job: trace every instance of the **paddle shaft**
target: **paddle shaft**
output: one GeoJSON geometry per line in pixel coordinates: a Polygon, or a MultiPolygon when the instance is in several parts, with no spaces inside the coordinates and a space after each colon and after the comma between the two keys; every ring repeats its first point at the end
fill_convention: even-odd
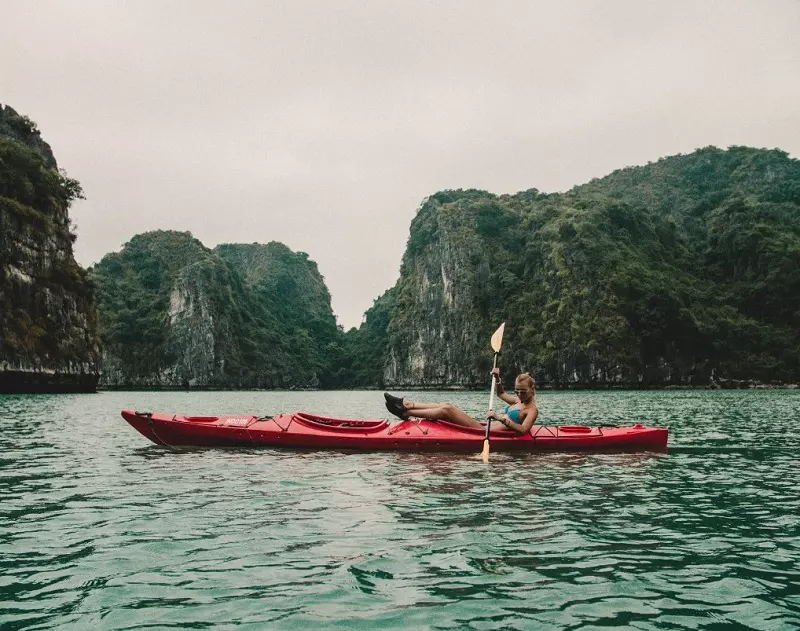
{"type": "MultiPolygon", "coordinates": [[[[493,412],[494,398],[495,398],[496,384],[495,376],[496,375],[492,374],[491,379],[491,383],[489,405],[489,410],[493,412]]],[[[489,436],[491,423],[491,419],[487,419],[486,429],[485,440],[489,440],[489,436]]],[[[493,366],[493,372],[497,365],[498,354],[497,351],[494,355],[493,366]]]]}
{"type": "MultiPolygon", "coordinates": [[[[490,391],[489,410],[493,412],[494,399],[496,388],[496,382],[494,372],[497,366],[498,355],[501,349],[503,335],[505,326],[505,322],[503,322],[493,335],[490,342],[495,354],[494,355],[491,386],[490,391]]],[[[490,441],[491,418],[487,418],[485,436],[482,455],[484,462],[488,463],[489,459],[490,441]]]]}

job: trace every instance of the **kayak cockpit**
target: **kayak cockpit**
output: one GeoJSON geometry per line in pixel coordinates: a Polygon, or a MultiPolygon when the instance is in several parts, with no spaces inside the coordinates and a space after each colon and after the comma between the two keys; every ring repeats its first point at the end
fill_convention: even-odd
{"type": "Polygon", "coordinates": [[[293,420],[298,423],[307,427],[315,429],[323,429],[329,431],[366,433],[379,432],[385,429],[389,424],[387,420],[376,420],[372,421],[328,418],[300,412],[293,415],[293,420]]]}

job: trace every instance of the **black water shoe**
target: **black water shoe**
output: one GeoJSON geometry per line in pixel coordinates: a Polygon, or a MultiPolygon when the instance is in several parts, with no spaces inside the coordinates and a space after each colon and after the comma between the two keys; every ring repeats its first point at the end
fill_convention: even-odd
{"type": "Polygon", "coordinates": [[[406,412],[403,398],[393,396],[388,393],[384,393],[385,403],[387,410],[400,419],[405,420],[408,418],[406,412]]]}
{"type": "Polygon", "coordinates": [[[389,403],[399,404],[403,404],[404,402],[403,398],[394,396],[387,392],[384,392],[384,396],[385,400],[389,403]]]}

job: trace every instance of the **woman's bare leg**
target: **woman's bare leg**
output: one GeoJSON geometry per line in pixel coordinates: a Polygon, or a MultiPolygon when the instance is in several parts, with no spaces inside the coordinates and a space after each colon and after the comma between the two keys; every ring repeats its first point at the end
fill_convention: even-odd
{"type": "Polygon", "coordinates": [[[411,416],[433,420],[444,420],[452,422],[459,425],[480,429],[485,428],[480,423],[463,412],[450,403],[434,404],[425,404],[425,407],[416,407],[419,404],[411,402],[407,405],[413,405],[414,407],[406,407],[406,413],[411,416]],[[435,404],[435,407],[430,406],[435,404]]]}
{"type": "Polygon", "coordinates": [[[406,401],[404,399],[404,405],[406,410],[411,409],[425,409],[440,408],[447,404],[441,403],[429,403],[406,401]]]}

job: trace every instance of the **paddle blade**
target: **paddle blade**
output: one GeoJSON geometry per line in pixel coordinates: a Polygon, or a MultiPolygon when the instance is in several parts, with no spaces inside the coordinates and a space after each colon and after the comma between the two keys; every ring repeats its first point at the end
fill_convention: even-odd
{"type": "Polygon", "coordinates": [[[482,454],[482,458],[485,463],[489,463],[489,459],[490,441],[487,439],[485,439],[484,442],[482,454]]]}
{"type": "Polygon", "coordinates": [[[505,324],[504,321],[491,337],[491,346],[495,353],[499,353],[501,348],[505,324]]]}

